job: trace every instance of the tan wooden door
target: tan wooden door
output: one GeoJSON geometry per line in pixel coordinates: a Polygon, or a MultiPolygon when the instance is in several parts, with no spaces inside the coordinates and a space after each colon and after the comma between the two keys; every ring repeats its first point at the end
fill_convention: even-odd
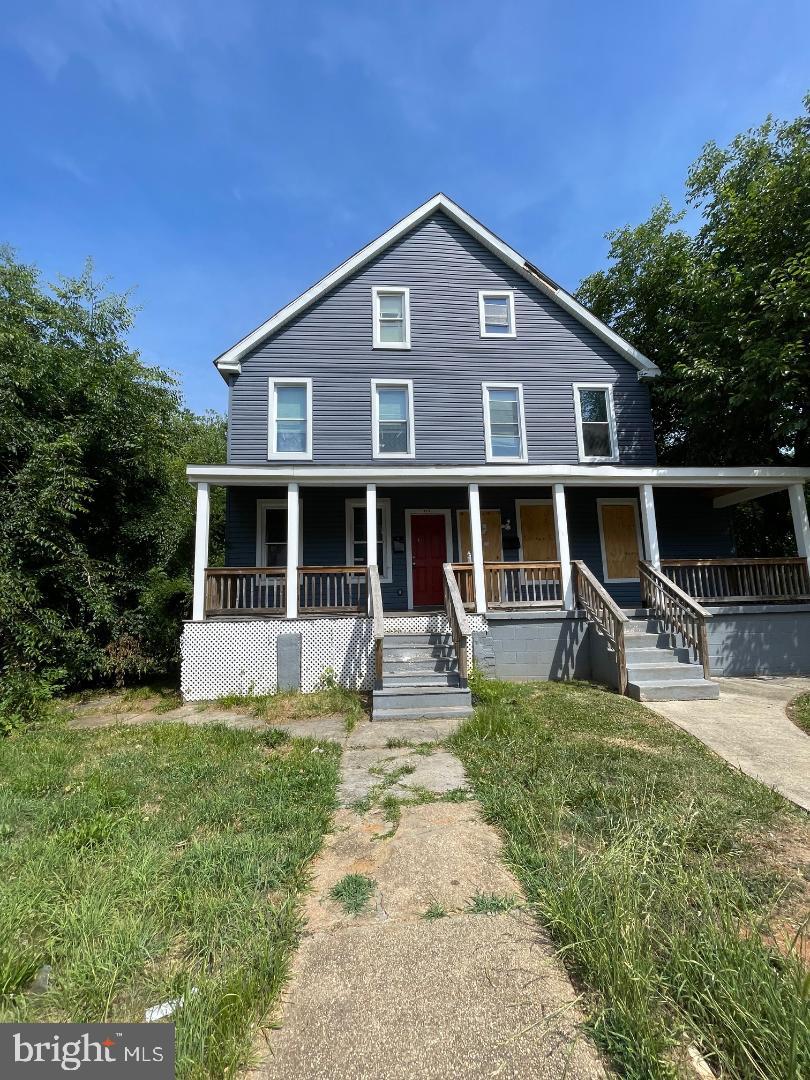
{"type": "Polygon", "coordinates": [[[635,504],[629,503],[603,503],[600,507],[601,527],[605,575],[608,580],[628,579],[635,580],[639,579],[639,549],[637,520],[635,504]]]}
{"type": "Polygon", "coordinates": [[[520,520],[520,531],[522,551],[522,560],[527,562],[540,561],[556,561],[558,557],[552,504],[543,504],[521,504],[519,508],[520,520]]]}
{"type": "MultiPolygon", "coordinates": [[[[501,562],[503,557],[502,546],[501,515],[499,510],[482,510],[481,515],[483,539],[483,556],[485,562],[501,562]]],[[[459,544],[460,562],[471,561],[472,544],[471,540],[469,511],[462,510],[458,511],[459,544]]]]}

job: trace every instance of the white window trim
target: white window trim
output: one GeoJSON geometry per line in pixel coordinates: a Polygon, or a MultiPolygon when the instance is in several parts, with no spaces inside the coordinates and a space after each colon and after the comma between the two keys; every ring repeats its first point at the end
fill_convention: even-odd
{"type": "Polygon", "coordinates": [[[382,349],[409,350],[411,346],[410,311],[410,291],[408,287],[389,285],[377,285],[372,287],[373,344],[373,348],[382,349]],[[379,298],[381,294],[390,294],[392,293],[401,294],[404,298],[403,312],[404,316],[404,342],[384,342],[380,340],[380,319],[379,298]]]}
{"type": "Polygon", "coordinates": [[[597,506],[598,524],[604,584],[638,583],[640,576],[624,578],[609,578],[603,526],[602,511],[603,505],[628,505],[633,506],[637,541],[637,549],[642,559],[644,550],[640,525],[638,501],[631,498],[597,498],[597,506]]]}
{"type": "Polygon", "coordinates": [[[451,513],[450,509],[405,509],[405,538],[406,542],[407,602],[409,611],[414,610],[413,597],[413,561],[411,527],[413,517],[436,516],[443,516],[445,523],[445,539],[446,547],[445,560],[449,562],[452,557],[452,534],[451,513]]]}
{"type": "Polygon", "coordinates": [[[517,338],[516,330],[514,292],[510,290],[490,290],[486,289],[478,291],[479,307],[479,321],[480,337],[485,338],[495,338],[502,339],[517,338]],[[491,333],[486,332],[485,309],[485,297],[500,298],[506,298],[508,302],[510,329],[508,333],[491,333]]]}
{"type": "MultiPolygon", "coordinates": [[[[389,584],[393,581],[392,570],[391,502],[390,498],[377,498],[377,508],[382,511],[383,566],[378,568],[381,583],[389,584]]],[[[366,508],[366,498],[345,499],[346,566],[354,566],[354,508],[366,508]]],[[[358,570],[363,568],[358,566],[358,570]]]]}
{"type": "Polygon", "coordinates": [[[383,379],[371,379],[372,438],[374,458],[389,459],[411,459],[415,457],[414,410],[413,399],[413,380],[383,379]],[[389,453],[380,451],[379,428],[379,413],[378,388],[403,388],[407,390],[408,407],[407,424],[407,434],[408,448],[406,452],[393,452],[389,453]]]}
{"type": "MultiPolygon", "coordinates": [[[[265,508],[283,509],[286,513],[288,506],[286,497],[285,499],[256,499],[256,508],[257,521],[256,528],[256,568],[264,568],[264,551],[266,539],[265,530],[266,525],[265,508]]],[[[299,516],[298,561],[299,565],[303,565],[303,499],[299,503],[299,516]]],[[[279,567],[283,571],[287,567],[279,567]]]]}
{"type": "Polygon", "coordinates": [[[502,382],[487,382],[482,384],[482,390],[486,455],[486,462],[491,463],[526,463],[528,459],[524,405],[523,388],[522,383],[502,382]],[[519,419],[521,443],[521,454],[517,456],[493,456],[491,440],[490,403],[489,393],[491,389],[518,389],[519,419]]]}
{"type": "Polygon", "coordinates": [[[312,453],[313,434],[312,427],[312,378],[286,378],[269,378],[268,419],[268,460],[312,460],[312,453]],[[306,450],[302,452],[280,452],[275,450],[276,404],[276,388],[283,386],[304,386],[306,390],[306,413],[307,435],[306,450]]]}
{"type": "Polygon", "coordinates": [[[612,383],[573,383],[573,389],[579,461],[583,463],[614,463],[619,461],[619,453],[615,417],[612,383]],[[602,390],[607,391],[607,409],[609,434],[613,453],[609,456],[586,456],[584,449],[584,439],[580,397],[580,390],[602,390]]]}

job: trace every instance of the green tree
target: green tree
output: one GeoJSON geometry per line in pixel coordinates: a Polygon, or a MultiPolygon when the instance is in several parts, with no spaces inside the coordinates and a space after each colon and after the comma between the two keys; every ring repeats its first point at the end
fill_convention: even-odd
{"type": "Polygon", "coordinates": [[[802,115],[785,123],[769,118],[760,126],[735,138],[726,149],[709,142],[689,172],[686,183],[686,209],[676,212],[663,200],[644,223],[610,232],[610,266],[583,279],[578,299],[659,364],[663,373],[651,388],[655,426],[661,461],[673,464],[810,464],[810,94],[802,115]],[[687,212],[698,217],[695,232],[686,229],[687,212]]]}
{"type": "Polygon", "coordinates": [[[188,459],[224,460],[224,422],[216,416],[198,418],[182,408],[174,379],[159,369],[145,366],[125,341],[134,317],[128,297],[109,293],[93,279],[89,266],[79,279],[63,279],[49,289],[42,287],[37,269],[21,264],[8,249],[0,252],[0,570],[0,709],[8,723],[57,686],[73,687],[97,681],[119,681],[165,670],[176,660],[179,621],[187,602],[193,530],[193,492],[182,475],[188,459]]]}

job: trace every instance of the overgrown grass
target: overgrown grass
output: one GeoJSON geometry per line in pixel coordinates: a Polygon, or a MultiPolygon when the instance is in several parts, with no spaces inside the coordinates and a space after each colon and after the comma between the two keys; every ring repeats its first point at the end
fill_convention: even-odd
{"type": "Polygon", "coordinates": [[[789,707],[789,714],[794,723],[805,733],[810,735],[810,694],[803,694],[794,700],[789,707]]]}
{"type": "Polygon", "coordinates": [[[360,693],[334,685],[312,693],[301,693],[297,691],[280,691],[274,694],[262,695],[230,695],[219,698],[217,703],[225,708],[245,708],[253,715],[269,722],[288,720],[297,720],[337,713],[344,717],[347,731],[351,731],[367,714],[366,701],[360,693]]]}
{"type": "Polygon", "coordinates": [[[347,913],[357,915],[364,910],[372,896],[376,887],[376,883],[374,879],[360,873],[346,874],[331,889],[328,896],[341,905],[347,913]]]}
{"type": "Polygon", "coordinates": [[[277,731],[259,735],[216,727],[160,724],[79,732],[53,727],[0,742],[0,1014],[5,1021],[141,1021],[147,1007],[184,995],[185,1006],[171,1018],[177,1023],[177,1077],[185,1079],[233,1077],[249,1051],[253,1032],[280,991],[299,930],[296,896],[306,881],[306,864],[319,848],[335,802],[339,751],[333,744],[287,738],[277,731]],[[49,989],[36,996],[25,992],[32,975],[45,963],[53,966],[49,989]]]}
{"type": "Polygon", "coordinates": [[[504,895],[477,892],[471,899],[467,912],[473,914],[499,914],[511,911],[520,905],[521,901],[519,897],[512,894],[504,895]]]}
{"type": "Polygon", "coordinates": [[[627,1077],[672,1078],[683,1044],[695,1044],[720,1076],[772,1079],[810,1075],[810,979],[793,949],[777,950],[769,921],[786,885],[778,870],[760,855],[762,832],[805,828],[775,793],[729,768],[691,738],[637,704],[585,684],[507,684],[475,680],[476,713],[449,742],[465,765],[488,819],[503,829],[506,857],[573,972],[591,993],[593,1031],[627,1077]]]}

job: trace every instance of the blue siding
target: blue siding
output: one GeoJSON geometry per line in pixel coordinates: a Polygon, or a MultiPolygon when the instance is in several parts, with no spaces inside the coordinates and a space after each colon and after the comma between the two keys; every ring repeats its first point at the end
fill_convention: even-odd
{"type": "MultiPolygon", "coordinates": [[[[695,490],[659,489],[655,496],[661,554],[665,557],[720,557],[733,554],[729,511],[713,509],[710,495],[695,490]]],[[[453,560],[460,560],[456,510],[468,508],[466,488],[380,488],[377,498],[391,500],[391,527],[394,550],[392,556],[392,581],[382,586],[386,610],[407,609],[407,568],[405,550],[405,509],[451,509],[453,560]]],[[[365,498],[364,489],[302,487],[300,496],[303,527],[303,561],[305,565],[342,565],[346,559],[345,530],[345,500],[365,498]]],[[[598,497],[637,499],[637,489],[568,487],[566,493],[571,558],[583,560],[599,579],[603,580],[597,509],[598,497]]],[[[252,566],[256,557],[256,499],[286,498],[286,489],[237,487],[227,490],[226,565],[252,566]]],[[[501,509],[502,523],[511,525],[503,534],[505,560],[518,560],[516,498],[551,498],[550,488],[509,488],[481,487],[481,509],[501,509]]],[[[639,587],[633,583],[607,585],[609,592],[624,606],[636,606],[640,601],[639,587]]]]}
{"type": "Polygon", "coordinates": [[[315,464],[371,464],[371,378],[406,377],[414,381],[416,463],[484,464],[485,456],[481,383],[492,379],[523,383],[530,463],[569,464],[578,461],[572,385],[576,381],[608,382],[613,384],[621,459],[627,466],[656,463],[647,386],[638,381],[636,369],[439,211],[245,357],[230,394],[229,462],[240,464],[267,464],[268,378],[301,375],[313,378],[313,439],[315,464]],[[371,287],[376,283],[410,287],[412,349],[404,351],[372,349],[371,287]],[[514,289],[517,332],[516,339],[482,339],[479,334],[478,289],[514,289]]]}

